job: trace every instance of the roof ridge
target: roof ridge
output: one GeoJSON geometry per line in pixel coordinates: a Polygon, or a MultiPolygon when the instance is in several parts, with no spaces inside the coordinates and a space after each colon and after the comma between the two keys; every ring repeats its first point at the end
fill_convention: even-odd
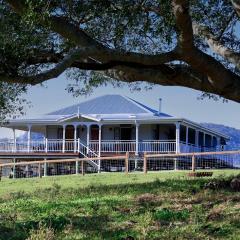
{"type": "Polygon", "coordinates": [[[135,100],[127,96],[123,95],[121,96],[123,97],[128,100],[129,100],[134,104],[141,108],[149,113],[154,113],[152,112],[148,109],[146,108],[141,104],[135,100]]]}

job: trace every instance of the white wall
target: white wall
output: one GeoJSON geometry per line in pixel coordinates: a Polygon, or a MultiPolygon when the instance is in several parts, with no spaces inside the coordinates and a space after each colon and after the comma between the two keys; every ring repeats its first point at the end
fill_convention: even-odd
{"type": "Polygon", "coordinates": [[[144,124],[145,125],[140,125],[139,130],[139,140],[153,140],[154,138],[154,127],[155,127],[154,125],[150,125],[144,124]]]}
{"type": "Polygon", "coordinates": [[[49,139],[58,139],[58,126],[47,126],[46,131],[47,132],[46,137],[49,139]]]}
{"type": "Polygon", "coordinates": [[[78,128],[79,130],[78,131],[79,135],[78,135],[81,141],[82,143],[83,141],[86,145],[87,139],[87,127],[85,126],[79,126],[78,128]]]}
{"type": "MultiPolygon", "coordinates": [[[[141,124],[139,128],[139,140],[154,140],[155,136],[155,132],[153,131],[157,129],[157,128],[156,124],[141,124]]],[[[114,140],[114,128],[119,127],[119,125],[103,125],[102,128],[102,139],[105,140],[114,140]]],[[[58,137],[58,130],[59,126],[47,126],[47,138],[52,139],[57,139],[58,137]]],[[[168,131],[169,127],[172,127],[169,125],[159,125],[159,134],[160,140],[167,140],[168,138],[168,131]]],[[[87,127],[85,126],[80,126],[78,132],[79,130],[79,135],[80,139],[86,142],[87,138],[87,127]]],[[[132,138],[134,141],[135,137],[135,129],[132,129],[132,138]]]]}
{"type": "MultiPolygon", "coordinates": [[[[168,129],[169,127],[165,125],[159,125],[159,139],[162,140],[168,140],[168,129]]],[[[173,140],[172,138],[171,140],[173,140]]]]}
{"type": "Polygon", "coordinates": [[[117,125],[118,126],[114,125],[105,125],[103,126],[102,127],[102,139],[105,140],[114,140],[114,128],[119,126],[117,125]]]}

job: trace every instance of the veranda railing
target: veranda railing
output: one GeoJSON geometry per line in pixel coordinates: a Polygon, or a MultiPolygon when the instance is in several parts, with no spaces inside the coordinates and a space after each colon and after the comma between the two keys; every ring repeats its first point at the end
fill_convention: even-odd
{"type": "MultiPolygon", "coordinates": [[[[56,139],[45,139],[41,140],[31,140],[30,142],[26,141],[18,141],[16,142],[12,141],[8,141],[0,142],[0,152],[81,152],[80,144],[78,144],[79,140],[82,143],[80,139],[75,140],[71,139],[70,140],[56,139]]],[[[123,153],[128,152],[133,153],[138,152],[167,153],[176,153],[176,144],[175,140],[140,140],[137,145],[135,140],[101,140],[100,152],[105,153],[111,153],[109,152],[118,153],[123,153]]],[[[216,151],[221,150],[216,147],[212,148],[203,147],[199,147],[192,144],[188,144],[181,142],[180,145],[180,152],[197,152],[216,151]]],[[[90,150],[97,153],[99,152],[99,141],[97,140],[95,141],[90,141],[89,146],[85,143],[84,144],[90,150]]]]}

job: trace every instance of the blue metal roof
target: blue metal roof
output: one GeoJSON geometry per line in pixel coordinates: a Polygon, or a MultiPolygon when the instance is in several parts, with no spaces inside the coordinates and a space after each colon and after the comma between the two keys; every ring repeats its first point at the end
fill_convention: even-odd
{"type": "Polygon", "coordinates": [[[133,99],[129,98],[130,99],[139,105],[146,109],[152,113],[156,114],[160,116],[163,117],[172,117],[172,116],[162,112],[161,111],[160,115],[159,115],[158,111],[151,108],[133,99]]]}
{"type": "MultiPolygon", "coordinates": [[[[49,113],[47,114],[50,115],[69,115],[78,113],[78,109],[80,114],[143,114],[150,113],[156,114],[157,111],[150,108],[136,101],[126,97],[119,95],[104,95],[75,105],[68,107],[49,113]]],[[[169,116],[167,114],[163,116],[169,116]]]]}

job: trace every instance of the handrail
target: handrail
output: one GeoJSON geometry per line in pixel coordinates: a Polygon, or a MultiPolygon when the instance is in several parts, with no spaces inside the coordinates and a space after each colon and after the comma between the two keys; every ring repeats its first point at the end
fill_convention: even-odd
{"type": "Polygon", "coordinates": [[[240,154],[240,150],[236,150],[238,151],[227,151],[211,152],[199,152],[183,153],[167,154],[146,154],[148,158],[149,157],[169,157],[186,156],[199,156],[212,155],[216,155],[233,154],[240,154]]]}
{"type": "MultiPolygon", "coordinates": [[[[140,140],[138,141],[139,143],[146,142],[176,142],[176,140],[170,140],[166,139],[168,140],[140,140]]],[[[126,142],[135,143],[136,141],[137,140],[106,140],[102,139],[101,142],[111,142],[109,143],[116,142],[126,142]]],[[[98,140],[90,140],[90,142],[98,143],[98,140]]]]}
{"type": "MultiPolygon", "coordinates": [[[[52,163],[56,163],[73,162],[79,162],[84,161],[89,162],[87,161],[104,160],[118,160],[125,159],[126,157],[125,153],[124,155],[120,155],[109,157],[97,157],[91,158],[93,157],[87,158],[88,157],[82,158],[65,159],[51,160],[50,160],[46,162],[50,164],[52,163]]],[[[46,163],[45,159],[40,161],[33,161],[10,163],[0,163],[0,167],[13,166],[24,165],[28,165],[46,163]]]]}

